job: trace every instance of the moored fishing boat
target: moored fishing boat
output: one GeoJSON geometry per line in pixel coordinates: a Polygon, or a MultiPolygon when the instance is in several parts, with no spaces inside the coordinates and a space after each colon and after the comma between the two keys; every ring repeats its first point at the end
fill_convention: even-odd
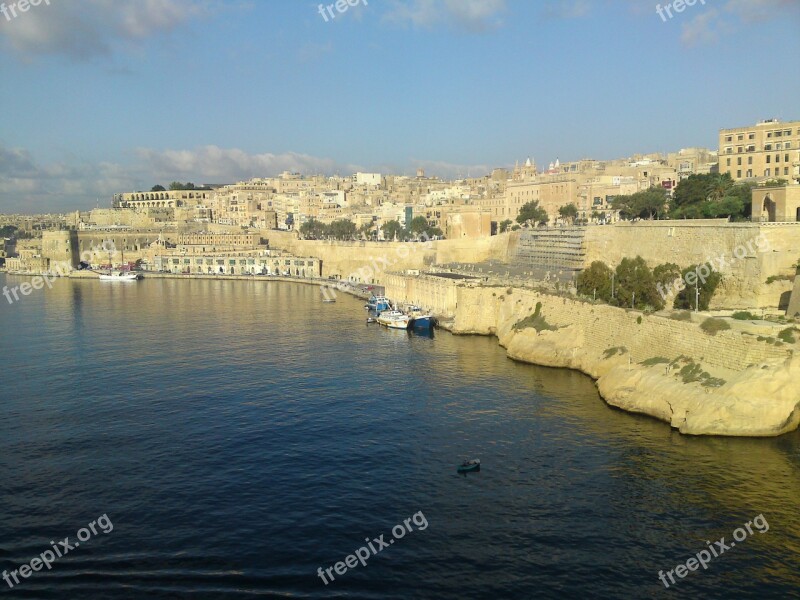
{"type": "Polygon", "coordinates": [[[137,273],[118,271],[113,271],[103,274],[99,274],[99,279],[102,281],[118,281],[125,282],[136,281],[139,279],[139,275],[137,273]]]}
{"type": "Polygon", "coordinates": [[[390,309],[391,307],[390,301],[384,296],[378,296],[372,295],[366,304],[366,308],[373,311],[380,312],[385,311],[390,309]]]}
{"type": "Polygon", "coordinates": [[[381,313],[376,319],[377,323],[393,329],[402,329],[406,330],[410,328],[411,319],[409,316],[399,311],[393,310],[389,310],[381,313]]]}
{"type": "Polygon", "coordinates": [[[425,312],[418,305],[408,305],[405,310],[406,314],[411,318],[411,326],[414,330],[423,331],[432,331],[434,322],[433,316],[425,312]]]}

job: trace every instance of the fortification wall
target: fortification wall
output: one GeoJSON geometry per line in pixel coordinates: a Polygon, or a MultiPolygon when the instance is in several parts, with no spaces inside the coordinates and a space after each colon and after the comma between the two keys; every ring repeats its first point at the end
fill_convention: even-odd
{"type": "Polygon", "coordinates": [[[597,379],[600,393],[608,403],[628,411],[644,413],[665,421],[684,433],[749,436],[772,436],[796,429],[800,423],[800,400],[797,396],[795,383],[800,373],[800,358],[793,358],[794,344],[774,343],[735,328],[712,335],[703,331],[698,324],[555,296],[525,289],[490,287],[431,278],[394,276],[387,291],[398,300],[412,300],[432,308],[445,318],[452,318],[453,333],[496,335],[511,358],[540,365],[578,369],[597,379]],[[687,377],[680,371],[693,365],[717,380],[712,387],[687,377]],[[535,312],[537,303],[547,328],[524,327],[516,330],[513,326],[535,312]],[[414,299],[402,296],[403,291],[414,294],[414,299]]]}
{"type": "Polygon", "coordinates": [[[323,276],[337,276],[367,283],[383,284],[387,273],[400,270],[421,270],[436,264],[452,262],[479,262],[490,259],[505,260],[510,237],[506,235],[472,239],[440,240],[426,243],[414,242],[335,242],[298,239],[293,232],[270,231],[268,236],[270,247],[284,250],[298,256],[311,256],[323,260],[323,276]]]}

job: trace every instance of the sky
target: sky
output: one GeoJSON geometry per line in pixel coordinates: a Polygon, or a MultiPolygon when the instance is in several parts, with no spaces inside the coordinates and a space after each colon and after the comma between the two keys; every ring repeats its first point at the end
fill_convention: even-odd
{"type": "Polygon", "coordinates": [[[677,12],[672,3],[637,0],[356,0],[342,12],[307,0],[42,0],[22,13],[12,0],[0,4],[0,213],[44,213],[110,206],[112,195],[180,181],[219,184],[295,171],[307,174],[347,175],[355,171],[412,174],[420,167],[443,178],[477,177],[530,157],[540,165],[586,158],[609,159],[697,146],[717,148],[719,129],[750,125],[767,118],[800,120],[800,0],[699,0],[677,12]]]}

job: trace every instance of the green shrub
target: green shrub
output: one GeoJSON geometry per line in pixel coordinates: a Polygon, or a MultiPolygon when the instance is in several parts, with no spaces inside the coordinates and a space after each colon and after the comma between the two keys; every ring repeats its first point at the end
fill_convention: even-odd
{"type": "Polygon", "coordinates": [[[684,270],[682,274],[686,287],[677,294],[673,304],[673,308],[680,309],[691,309],[696,308],[696,290],[699,289],[699,310],[707,310],[717,288],[721,281],[721,277],[719,273],[711,270],[708,265],[694,265],[684,270]],[[701,273],[703,276],[702,280],[700,277],[701,273]]]}
{"type": "Polygon", "coordinates": [[[704,320],[700,327],[703,331],[710,335],[716,335],[717,332],[731,329],[730,325],[727,321],[717,318],[711,317],[704,320]]]}
{"type": "Polygon", "coordinates": [[[791,281],[794,279],[792,276],[784,275],[779,275],[775,276],[771,276],[767,278],[766,283],[768,285],[778,281],[791,281]]]}
{"type": "Polygon", "coordinates": [[[676,311],[671,313],[670,318],[674,320],[681,321],[692,321],[691,313],[688,311],[676,311]]]}
{"type": "Polygon", "coordinates": [[[800,331],[800,329],[794,327],[790,327],[782,330],[778,335],[778,339],[788,344],[792,344],[796,343],[796,339],[794,333],[800,331]]]}
{"type": "Polygon", "coordinates": [[[738,320],[757,320],[760,318],[747,311],[738,311],[731,315],[732,318],[738,320]]]}
{"type": "Polygon", "coordinates": [[[660,364],[668,364],[671,362],[668,358],[662,357],[653,357],[639,363],[645,366],[654,366],[660,364]]]}
{"type": "Polygon", "coordinates": [[[628,352],[627,348],[623,346],[619,347],[611,347],[604,351],[604,359],[608,359],[617,354],[624,354],[628,352]]]}
{"type": "Polygon", "coordinates": [[[521,330],[527,328],[534,328],[537,332],[546,331],[554,331],[558,329],[558,327],[548,324],[541,314],[542,304],[541,302],[537,302],[534,313],[516,323],[513,327],[514,330],[521,330]]]}
{"type": "Polygon", "coordinates": [[[641,324],[642,322],[642,316],[638,316],[637,319],[637,324],[641,324]]]}

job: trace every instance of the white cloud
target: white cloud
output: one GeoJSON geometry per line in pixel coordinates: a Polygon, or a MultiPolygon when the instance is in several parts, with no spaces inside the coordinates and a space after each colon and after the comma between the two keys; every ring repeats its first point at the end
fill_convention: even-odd
{"type": "Polygon", "coordinates": [[[484,176],[498,165],[466,165],[429,160],[411,159],[404,165],[361,165],[340,163],[332,159],[294,152],[251,154],[236,148],[221,148],[211,145],[189,150],[158,150],[146,148],[137,149],[132,164],[55,162],[41,165],[24,149],[8,148],[0,145],[0,213],[36,213],[65,212],[110,206],[113,194],[147,189],[156,184],[168,185],[172,181],[191,181],[197,184],[223,184],[258,177],[275,176],[286,170],[306,174],[344,175],[359,171],[413,174],[417,168],[425,169],[426,174],[447,179],[484,176]]]}
{"type": "Polygon", "coordinates": [[[67,56],[72,59],[85,60],[112,53],[118,45],[135,43],[146,38],[164,34],[207,12],[209,3],[196,0],[82,0],[78,2],[63,0],[50,0],[49,5],[45,3],[30,7],[25,13],[19,13],[9,20],[3,19],[3,26],[0,30],[0,38],[22,58],[29,59],[35,55],[50,54],[67,56]]]}
{"type": "Polygon", "coordinates": [[[702,44],[711,44],[717,42],[719,38],[719,29],[724,26],[720,21],[720,17],[719,13],[715,8],[700,14],[687,23],[683,25],[681,39],[684,44],[691,46],[702,44]]]}
{"type": "Polygon", "coordinates": [[[287,170],[310,174],[332,174],[338,172],[352,172],[358,170],[359,166],[340,164],[331,159],[291,152],[279,154],[266,153],[260,154],[251,154],[239,149],[223,149],[211,144],[194,150],[172,150],[158,151],[150,149],[138,149],[138,155],[143,161],[145,169],[153,174],[154,180],[164,181],[178,179],[186,179],[203,183],[231,182],[256,177],[272,176],[287,170]]]}
{"type": "Polygon", "coordinates": [[[800,17],[800,3],[796,0],[729,0],[720,8],[710,8],[693,17],[690,21],[682,26],[682,42],[689,46],[704,44],[710,45],[716,43],[725,36],[729,36],[755,23],[774,20],[800,17]]]}
{"type": "Polygon", "coordinates": [[[800,3],[796,0],[729,0],[725,7],[726,11],[734,15],[740,20],[746,23],[751,22],[785,18],[794,14],[795,17],[800,16],[800,3]]]}
{"type": "Polygon", "coordinates": [[[392,0],[391,7],[385,15],[384,20],[418,28],[431,28],[437,25],[446,24],[470,31],[479,32],[496,28],[502,25],[501,15],[506,9],[506,0],[392,0]]]}

